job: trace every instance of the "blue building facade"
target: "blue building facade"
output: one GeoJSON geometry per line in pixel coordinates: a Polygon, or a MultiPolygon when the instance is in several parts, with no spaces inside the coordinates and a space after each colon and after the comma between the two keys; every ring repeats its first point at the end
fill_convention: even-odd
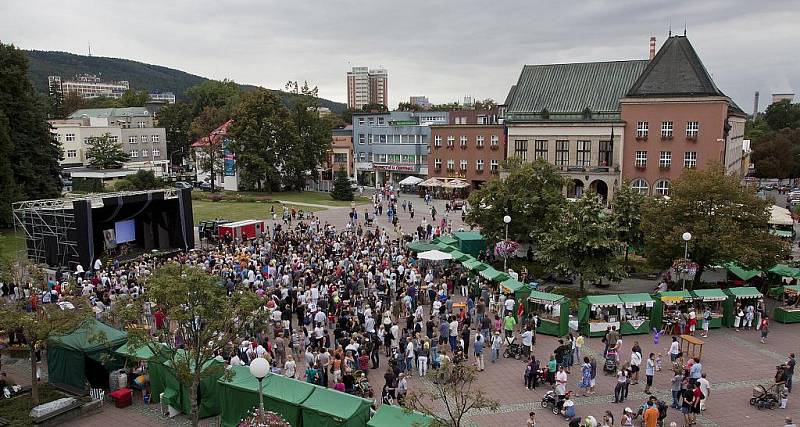
{"type": "Polygon", "coordinates": [[[397,186],[397,182],[411,175],[424,179],[428,176],[427,159],[431,134],[430,125],[448,124],[448,112],[402,112],[396,111],[383,113],[357,113],[353,115],[353,137],[354,155],[356,163],[355,174],[360,185],[377,187],[389,184],[397,186]]]}

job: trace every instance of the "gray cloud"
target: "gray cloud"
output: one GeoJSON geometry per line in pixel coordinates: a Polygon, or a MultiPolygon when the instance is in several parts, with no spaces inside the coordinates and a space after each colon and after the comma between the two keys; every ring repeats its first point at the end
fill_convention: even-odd
{"type": "Polygon", "coordinates": [[[775,91],[800,90],[800,64],[792,58],[800,31],[800,4],[792,0],[754,2],[741,0],[669,1],[614,0],[573,2],[559,1],[419,1],[394,2],[343,0],[318,1],[198,0],[142,0],[138,2],[73,0],[66,4],[32,0],[23,2],[9,1],[0,3],[0,39],[27,48],[85,53],[90,40],[94,55],[127,58],[181,69],[196,74],[277,88],[290,79],[306,80],[318,85],[322,96],[341,101],[346,100],[345,73],[350,65],[383,66],[389,70],[391,105],[407,99],[409,95],[425,94],[435,102],[453,101],[467,95],[502,100],[524,64],[646,58],[649,36],[655,35],[661,45],[671,22],[673,32],[682,33],[685,19],[688,35],[719,87],[749,112],[754,90],[761,90],[762,96],[775,91]]]}

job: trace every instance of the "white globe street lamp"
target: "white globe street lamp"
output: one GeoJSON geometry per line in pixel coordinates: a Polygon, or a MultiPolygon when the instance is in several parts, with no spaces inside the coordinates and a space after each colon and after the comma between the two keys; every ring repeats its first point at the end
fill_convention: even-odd
{"type": "MultiPolygon", "coordinates": [[[[503,216],[503,221],[505,225],[505,239],[507,242],[508,238],[508,227],[511,221],[511,217],[508,215],[503,216]]],[[[507,260],[508,254],[504,254],[504,272],[507,272],[507,260]]]]}
{"type": "MultiPolygon", "coordinates": [[[[685,254],[684,258],[687,262],[688,264],[688,244],[689,242],[692,238],[692,234],[689,232],[684,232],[682,235],[682,239],[684,240],[685,244],[685,254]]],[[[682,290],[685,290],[686,274],[685,272],[683,275],[682,288],[682,290]]]]}
{"type": "Polygon", "coordinates": [[[262,387],[262,383],[263,379],[269,371],[269,364],[267,360],[261,357],[255,359],[250,363],[249,368],[250,372],[258,381],[259,389],[258,387],[259,401],[259,408],[261,416],[264,416],[264,411],[262,387]]]}

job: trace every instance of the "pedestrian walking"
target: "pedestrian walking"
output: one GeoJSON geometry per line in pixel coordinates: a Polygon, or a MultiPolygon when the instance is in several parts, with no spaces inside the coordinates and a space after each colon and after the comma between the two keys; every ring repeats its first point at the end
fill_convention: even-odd
{"type": "Polygon", "coordinates": [[[761,333],[761,337],[760,342],[765,345],[769,329],[769,319],[767,315],[763,314],[759,325],[758,328],[761,333]]]}

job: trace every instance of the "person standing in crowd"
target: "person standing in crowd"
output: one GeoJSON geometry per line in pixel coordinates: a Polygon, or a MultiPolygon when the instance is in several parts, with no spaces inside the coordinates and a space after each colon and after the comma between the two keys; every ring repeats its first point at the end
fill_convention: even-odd
{"type": "Polygon", "coordinates": [[[495,330],[492,336],[491,347],[492,351],[492,355],[491,362],[495,363],[500,356],[500,352],[502,344],[502,339],[499,330],[495,330]]]}
{"type": "Polygon", "coordinates": [[[796,363],[795,353],[790,353],[788,358],[786,362],[785,361],[787,378],[786,385],[786,389],[788,393],[792,393],[792,379],[796,363]]]}
{"type": "Polygon", "coordinates": [[[761,337],[760,342],[765,345],[769,329],[769,319],[767,315],[763,314],[759,325],[758,328],[761,334],[761,337]]]}
{"type": "Polygon", "coordinates": [[[646,362],[645,372],[646,378],[646,386],[644,390],[644,394],[649,394],[651,388],[653,384],[653,380],[656,369],[655,354],[651,352],[646,362]]]}
{"type": "Polygon", "coordinates": [[[700,378],[698,382],[700,386],[700,390],[702,394],[699,406],[701,411],[705,411],[711,388],[711,384],[707,379],[706,373],[702,373],[700,378]]]}

